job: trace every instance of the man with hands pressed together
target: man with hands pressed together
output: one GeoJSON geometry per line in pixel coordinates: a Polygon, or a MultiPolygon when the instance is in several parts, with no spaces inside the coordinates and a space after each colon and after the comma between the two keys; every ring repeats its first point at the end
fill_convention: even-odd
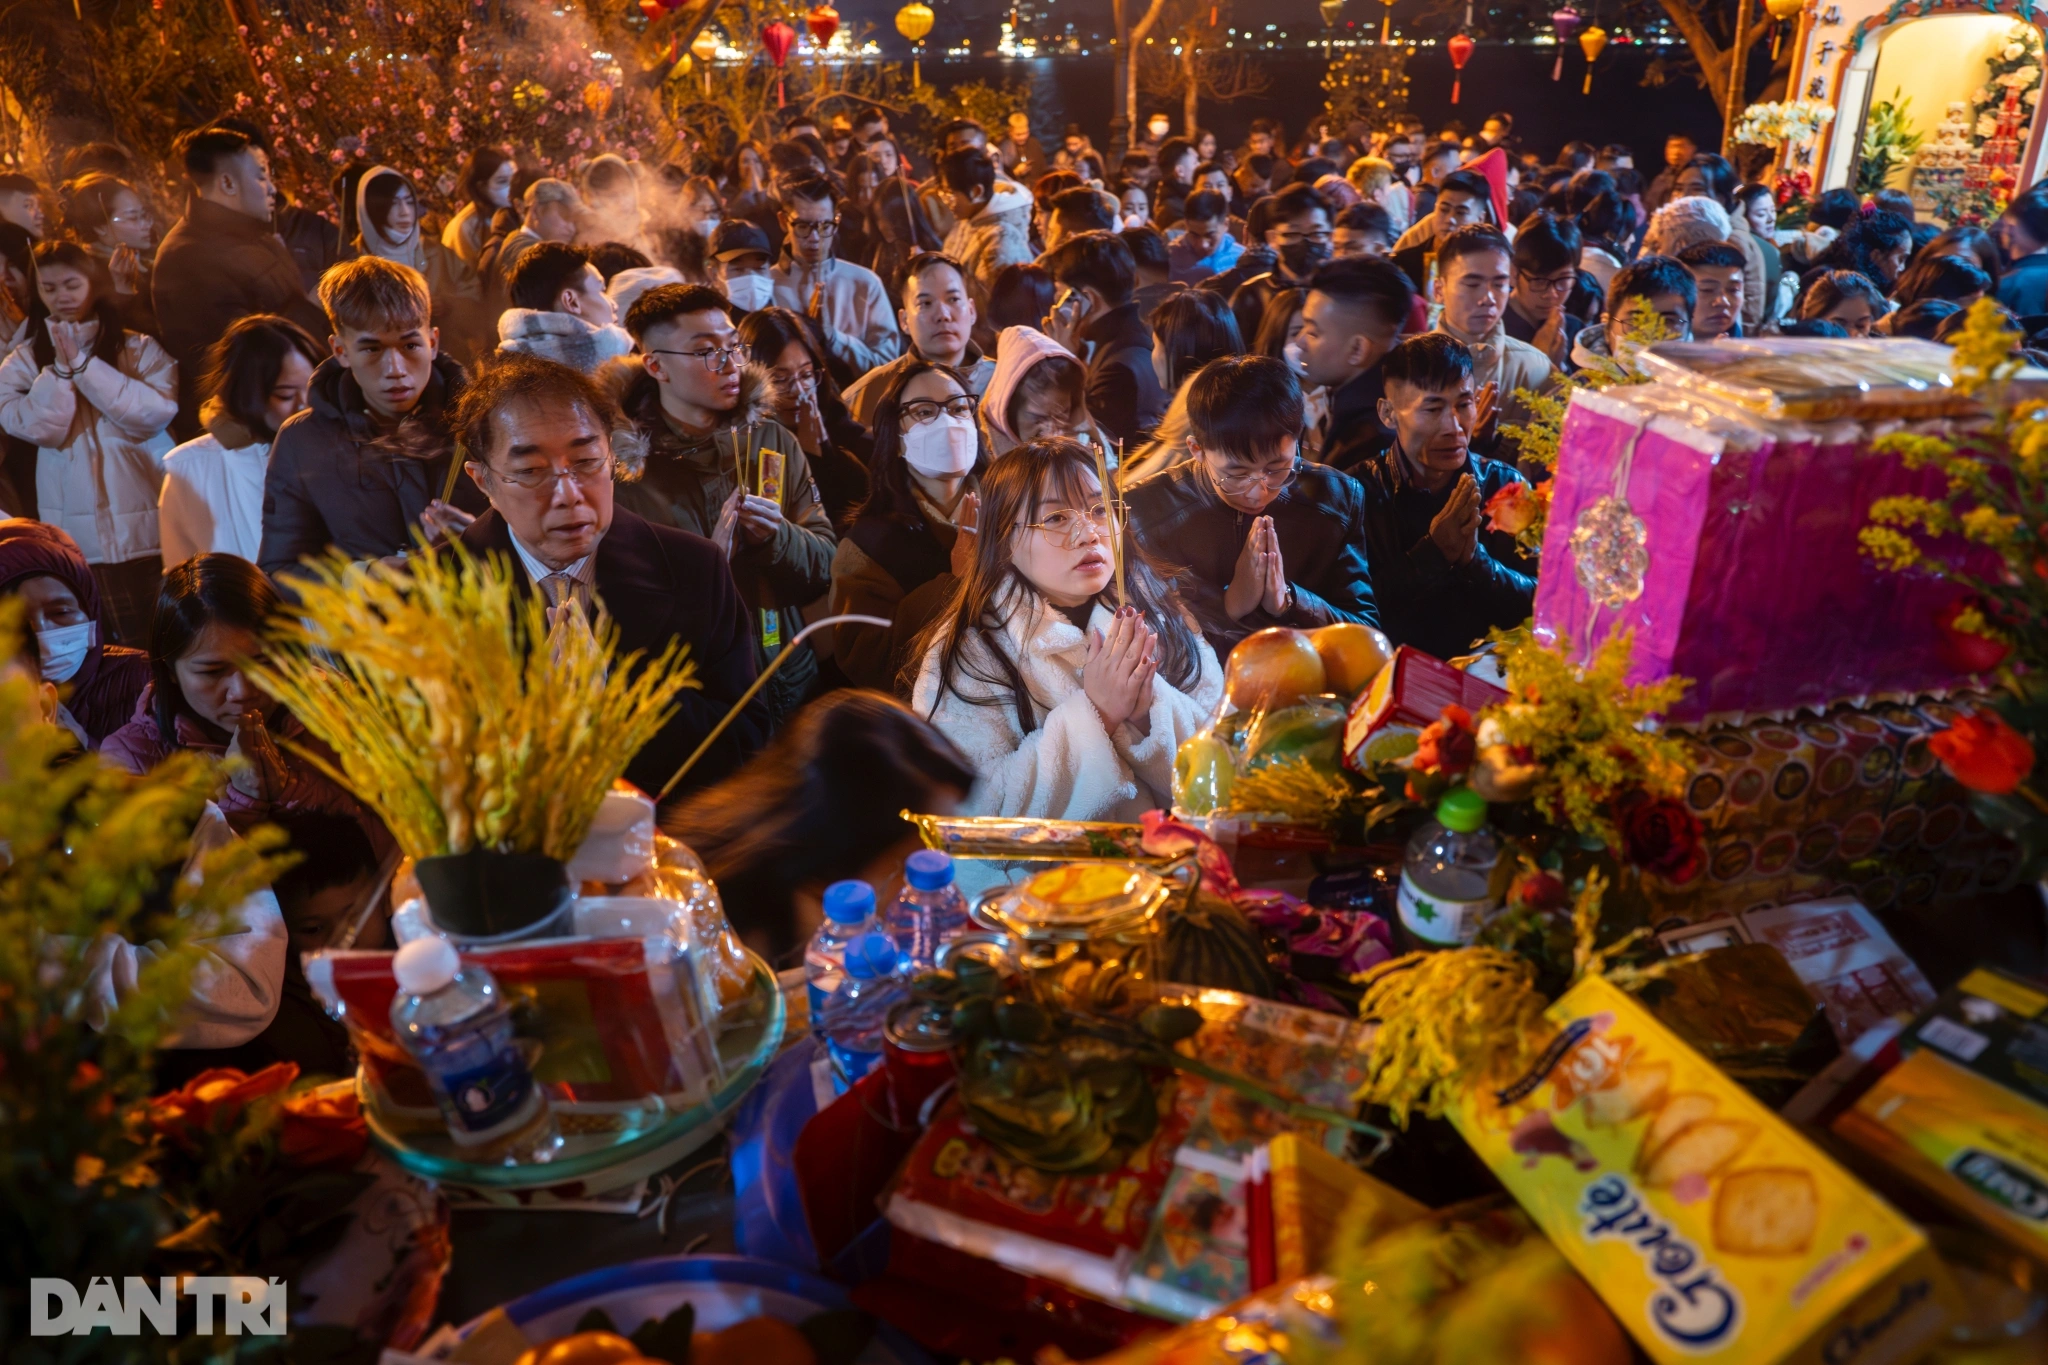
{"type": "Polygon", "coordinates": [[[781,223],[786,243],[785,255],[770,272],[775,304],[816,320],[840,383],[844,384],[900,355],[902,342],[885,286],[875,273],[855,263],[833,258],[840,219],[831,182],[820,176],[789,183],[780,193],[781,223]]]}
{"type": "Polygon", "coordinates": [[[330,268],[321,279],[320,294],[332,331],[333,356],[316,368],[308,387],[309,407],[285,421],[272,445],[265,477],[259,566],[274,578],[294,572],[303,558],[338,548],[355,560],[381,559],[396,565],[416,549],[416,526],[433,542],[461,533],[486,503],[473,482],[449,474],[455,455],[448,414],[465,380],[459,364],[439,355],[427,283],[417,271],[395,262],[367,255],[330,268]]]}
{"type": "Polygon", "coordinates": [[[1132,529],[1158,561],[1181,568],[1175,584],[1220,659],[1247,634],[1276,624],[1307,629],[1340,621],[1380,624],[1365,554],[1364,495],[1356,479],[1298,457],[1303,404],[1299,385],[1283,360],[1246,355],[1213,361],[1195,376],[1188,389],[1190,460],[1162,471],[1126,491],[1132,529]]]}
{"type": "MultiPolygon", "coordinates": [[[[489,498],[490,509],[462,534],[465,548],[510,559],[523,580],[547,598],[550,630],[585,629],[601,610],[619,626],[619,657],[640,654],[639,667],[681,640],[701,686],[678,694],[678,712],[626,767],[625,778],[654,795],[755,680],[749,618],[721,549],[701,537],[648,521],[615,505],[613,430],[619,423],[615,406],[596,382],[565,366],[523,354],[508,354],[491,361],[462,399],[454,418],[469,458],[465,470],[489,498]]],[[[770,729],[767,703],[758,695],[671,795],[677,797],[728,775],[765,743],[770,729]]]]}
{"type": "MultiPolygon", "coordinates": [[[[730,557],[732,576],[748,609],[758,666],[764,667],[803,627],[801,606],[825,596],[837,541],[797,438],[766,414],[763,372],[748,367],[724,297],[705,285],[665,285],[646,292],[629,310],[625,324],[643,353],[639,365],[624,361],[612,371],[621,383],[620,405],[646,443],[644,457],[623,462],[620,505],[651,521],[707,537],[730,557]],[[780,488],[763,482],[781,464],[780,488]]],[[[761,692],[777,725],[801,705],[819,670],[807,641],[761,692]]]]}
{"type": "Polygon", "coordinates": [[[1524,483],[1512,466],[1473,454],[1470,439],[1481,418],[1470,350],[1451,337],[1432,332],[1400,344],[1382,362],[1385,385],[1380,417],[1396,433],[1393,447],[1361,470],[1366,502],[1364,543],[1382,627],[1393,641],[1445,659],[1463,653],[1490,628],[1518,625],[1530,615],[1536,579],[1510,533],[1487,529],[1489,502],[1504,488],[1524,483]]]}

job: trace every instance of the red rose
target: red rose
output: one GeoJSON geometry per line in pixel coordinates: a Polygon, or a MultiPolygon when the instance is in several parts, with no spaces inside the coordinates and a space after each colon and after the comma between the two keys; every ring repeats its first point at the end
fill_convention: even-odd
{"type": "Polygon", "coordinates": [[[1451,705],[1443,708],[1439,720],[1432,723],[1421,732],[1411,765],[1414,770],[1425,773],[1452,775],[1462,773],[1471,767],[1476,751],[1476,737],[1470,713],[1462,706],[1451,705]]]}
{"type": "Polygon", "coordinates": [[[2030,775],[2036,758],[2033,744],[1994,711],[1960,715],[1950,727],[1929,737],[1929,748],[1960,783],[1972,790],[1994,795],[2010,794],[2030,775]]]}
{"type": "Polygon", "coordinates": [[[289,1098],[283,1103],[279,1153],[291,1164],[298,1167],[331,1166],[342,1169],[352,1168],[360,1160],[367,1144],[367,1129],[353,1081],[346,1080],[314,1087],[289,1098]]]}
{"type": "Polygon", "coordinates": [[[1502,486],[1486,503],[1483,509],[1488,516],[1490,530],[1513,535],[1519,534],[1533,524],[1541,503],[1540,495],[1527,483],[1517,479],[1502,486]]]}
{"type": "Polygon", "coordinates": [[[235,1068],[207,1069],[178,1090],[150,1099],[146,1115],[154,1132],[188,1147],[200,1140],[223,1133],[253,1100],[289,1089],[299,1076],[296,1063],[279,1062],[251,1076],[235,1068]]]}
{"type": "Polygon", "coordinates": [[[1674,884],[1687,883],[1699,874],[1704,863],[1703,830],[1699,819],[1675,798],[1639,798],[1620,812],[1625,855],[1627,861],[1674,884]]]}
{"type": "Polygon", "coordinates": [[[1568,901],[1567,888],[1561,879],[1549,872],[1539,870],[1521,876],[1510,887],[1508,899],[1510,905],[1546,913],[1560,912],[1566,908],[1568,901]]]}
{"type": "Polygon", "coordinates": [[[1963,596],[1954,601],[1937,616],[1941,656],[1950,666],[1967,673],[1980,674],[1994,671],[2013,651],[2009,644],[1977,631],[1960,628],[1956,622],[1965,612],[1974,612],[1981,618],[1985,609],[1982,600],[1974,596],[1963,596]]]}

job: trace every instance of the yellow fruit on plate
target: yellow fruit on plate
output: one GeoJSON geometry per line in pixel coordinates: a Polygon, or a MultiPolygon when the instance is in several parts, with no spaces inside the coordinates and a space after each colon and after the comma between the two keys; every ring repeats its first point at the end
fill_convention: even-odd
{"type": "Polygon", "coordinates": [[[588,1331],[573,1334],[528,1350],[519,1357],[515,1365],[624,1365],[645,1359],[631,1340],[614,1332],[588,1331]]]}
{"type": "Polygon", "coordinates": [[[775,1318],[757,1317],[723,1329],[701,1346],[693,1345],[692,1365],[817,1365],[817,1354],[804,1334],[794,1326],[775,1318]]]}
{"type": "Polygon", "coordinates": [[[1339,622],[1309,631],[1309,638],[1324,666],[1328,690],[1350,698],[1365,690],[1392,657],[1393,647],[1388,637],[1378,630],[1358,623],[1339,622]]]}
{"type": "Polygon", "coordinates": [[[1322,657],[1307,632],[1275,626],[1249,635],[1232,648],[1226,668],[1225,686],[1228,699],[1239,709],[1283,707],[1326,691],[1327,681],[1322,657]]]}

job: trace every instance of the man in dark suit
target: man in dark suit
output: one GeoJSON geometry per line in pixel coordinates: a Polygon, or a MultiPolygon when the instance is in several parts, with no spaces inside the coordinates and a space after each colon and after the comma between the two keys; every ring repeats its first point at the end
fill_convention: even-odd
{"type": "MultiPolygon", "coordinates": [[[[519,578],[548,597],[550,629],[578,629],[600,609],[619,626],[618,655],[641,654],[643,662],[680,640],[701,686],[681,693],[678,712],[626,767],[625,779],[655,795],[755,679],[747,614],[722,551],[704,537],[653,523],[614,506],[611,433],[620,423],[613,403],[592,380],[568,367],[527,355],[505,355],[486,367],[464,392],[454,423],[470,459],[465,467],[492,504],[461,536],[468,550],[509,558],[519,578]]],[[[669,796],[678,797],[727,776],[765,743],[769,730],[765,700],[756,697],[669,796]]]]}

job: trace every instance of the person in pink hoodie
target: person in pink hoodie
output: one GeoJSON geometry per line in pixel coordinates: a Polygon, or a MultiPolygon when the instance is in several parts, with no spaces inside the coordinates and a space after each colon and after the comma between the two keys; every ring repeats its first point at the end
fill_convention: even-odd
{"type": "Polygon", "coordinates": [[[1085,389],[1086,372],[1081,360],[1037,328],[1013,326],[999,333],[994,371],[981,398],[980,414],[992,455],[999,455],[1026,442],[1056,436],[1107,444],[1088,414],[1085,389]]]}

